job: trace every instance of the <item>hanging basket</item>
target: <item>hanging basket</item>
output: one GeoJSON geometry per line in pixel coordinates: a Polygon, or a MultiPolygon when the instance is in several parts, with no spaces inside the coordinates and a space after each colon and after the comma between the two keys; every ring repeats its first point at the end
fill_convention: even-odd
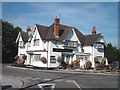
{"type": "Polygon", "coordinates": [[[41,57],[40,61],[41,60],[45,65],[47,63],[47,59],[45,57],[41,57]]]}

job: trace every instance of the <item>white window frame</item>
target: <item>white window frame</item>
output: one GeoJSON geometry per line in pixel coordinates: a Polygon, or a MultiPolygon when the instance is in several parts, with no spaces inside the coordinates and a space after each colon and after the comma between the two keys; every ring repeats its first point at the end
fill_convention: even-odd
{"type": "Polygon", "coordinates": [[[34,42],[34,46],[39,46],[40,39],[39,41],[39,39],[35,39],[34,42]]]}

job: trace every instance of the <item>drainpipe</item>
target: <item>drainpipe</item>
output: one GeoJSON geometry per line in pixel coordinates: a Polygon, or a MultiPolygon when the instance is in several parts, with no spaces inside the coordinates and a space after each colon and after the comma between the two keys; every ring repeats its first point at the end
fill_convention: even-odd
{"type": "Polygon", "coordinates": [[[94,45],[92,45],[92,67],[94,68],[95,67],[94,56],[94,45]]]}
{"type": "MultiPolygon", "coordinates": [[[[47,60],[48,60],[48,56],[49,46],[49,42],[48,40],[47,47],[47,60]]],[[[47,69],[48,67],[48,61],[47,62],[47,69]]]]}

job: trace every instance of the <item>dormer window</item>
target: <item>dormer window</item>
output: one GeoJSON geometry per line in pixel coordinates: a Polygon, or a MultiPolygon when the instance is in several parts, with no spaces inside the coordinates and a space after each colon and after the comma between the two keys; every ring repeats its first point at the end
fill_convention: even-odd
{"type": "Polygon", "coordinates": [[[98,42],[96,44],[96,48],[99,49],[104,49],[104,43],[98,42]]]}
{"type": "Polygon", "coordinates": [[[35,39],[34,42],[34,46],[39,46],[39,39],[35,39]]]}
{"type": "Polygon", "coordinates": [[[74,41],[66,40],[64,44],[64,47],[77,47],[77,45],[76,41],[74,41]]]}

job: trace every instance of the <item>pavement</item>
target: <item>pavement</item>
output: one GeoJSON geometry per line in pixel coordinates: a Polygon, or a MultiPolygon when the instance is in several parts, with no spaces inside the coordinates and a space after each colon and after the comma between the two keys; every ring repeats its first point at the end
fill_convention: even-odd
{"type": "Polygon", "coordinates": [[[2,84],[3,88],[21,88],[23,86],[23,82],[21,78],[17,77],[19,78],[17,78],[13,76],[7,76],[3,75],[2,78],[2,84]]]}
{"type": "MultiPolygon", "coordinates": [[[[9,65],[5,65],[7,66],[3,69],[2,84],[3,88],[22,88],[31,87],[31,85],[35,86],[31,88],[40,88],[40,86],[42,86],[43,82],[45,84],[49,84],[53,83],[52,84],[56,83],[56,87],[61,88],[62,88],[61,86],[68,88],[80,88],[82,86],[82,87],[86,87],[88,86],[81,85],[80,86],[79,82],[81,82],[84,84],[85,84],[85,82],[83,78],[82,77],[88,78],[87,80],[92,79],[90,78],[96,79],[96,81],[92,80],[94,81],[91,81],[92,83],[88,83],[91,84],[91,86],[89,85],[88,88],[91,87],[93,82],[94,84],[95,82],[96,84],[97,80],[103,80],[101,81],[103,82],[105,81],[100,78],[103,77],[108,80],[112,81],[115,80],[112,84],[111,87],[115,87],[118,86],[114,83],[118,83],[116,82],[118,75],[118,73],[101,73],[98,71],[94,72],[93,70],[85,71],[87,70],[67,70],[69,69],[63,70],[42,70],[34,68],[16,67],[9,65]],[[84,74],[80,77],[79,78],[83,79],[82,82],[81,80],[77,83],[76,80],[77,80],[77,76],[75,80],[74,80],[71,78],[66,79],[56,78],[57,76],[58,78],[58,75],[62,76],[62,78],[64,78],[63,76],[68,74],[67,78],[68,76],[69,78],[69,73],[71,77],[72,76],[84,74]],[[98,76],[95,76],[91,77],[88,75],[98,75],[98,76]],[[112,80],[108,79],[111,77],[114,80],[112,80]],[[8,72],[6,71],[8,68],[8,72]],[[105,77],[107,76],[111,76],[109,77],[105,77]],[[50,83],[46,83],[46,81],[48,82],[50,83]],[[15,74],[14,72],[15,70],[15,74]],[[98,77],[99,75],[100,77],[98,77]],[[36,84],[37,82],[37,86],[36,84]],[[38,85],[39,83],[40,85],[38,85]],[[18,72],[20,73],[17,73],[18,72]],[[10,74],[7,74],[8,73],[10,74]],[[38,73],[40,74],[37,74],[38,73]],[[52,74],[53,73],[55,74],[52,74]],[[34,75],[35,74],[37,75],[34,75]],[[73,74],[75,75],[72,75],[73,74]]],[[[110,83],[105,83],[108,84],[110,83]]],[[[97,85],[96,86],[97,88],[97,85]]]]}

